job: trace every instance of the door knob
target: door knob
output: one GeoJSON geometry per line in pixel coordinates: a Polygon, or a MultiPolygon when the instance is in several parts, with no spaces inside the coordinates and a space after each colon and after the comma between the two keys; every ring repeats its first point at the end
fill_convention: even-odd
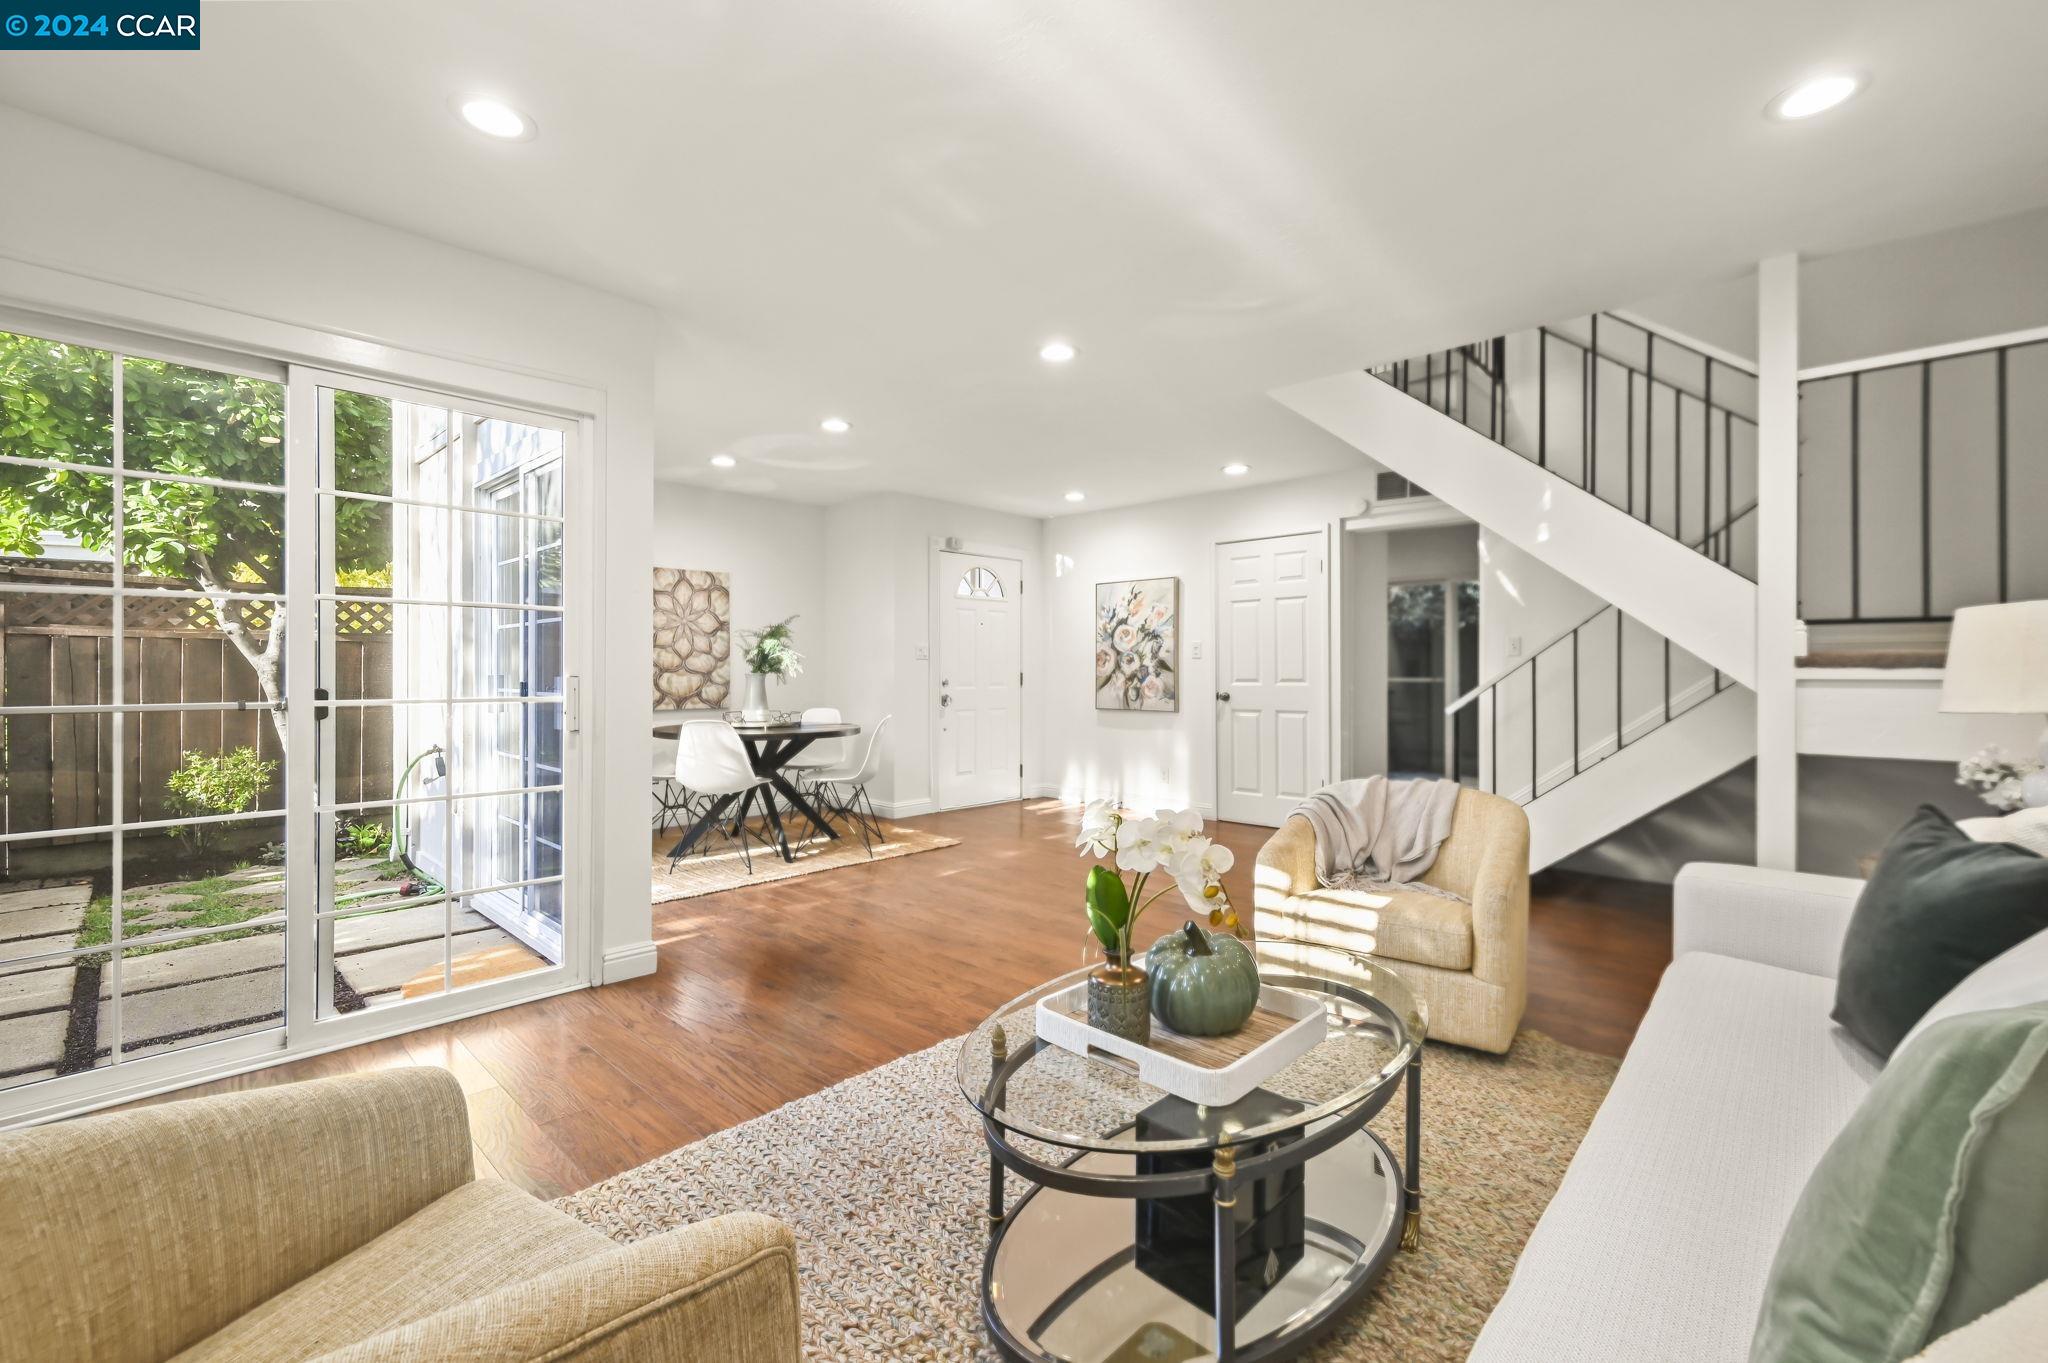
{"type": "Polygon", "coordinates": [[[1216,692],[1216,699],[1221,702],[1228,703],[1231,698],[1230,693],[1226,691],[1216,692]]]}
{"type": "Polygon", "coordinates": [[[943,708],[950,705],[951,698],[949,694],[942,693],[939,702],[943,708]]]}

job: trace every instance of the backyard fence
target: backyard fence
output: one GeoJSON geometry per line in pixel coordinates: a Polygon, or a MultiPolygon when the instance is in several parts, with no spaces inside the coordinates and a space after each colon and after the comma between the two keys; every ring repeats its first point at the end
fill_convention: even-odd
{"type": "MultiPolygon", "coordinates": [[[[111,580],[105,566],[0,558],[0,703],[9,706],[112,705],[115,650],[109,596],[46,589],[69,584],[105,588],[111,580]],[[5,584],[31,582],[44,590],[8,592],[5,584]]],[[[4,829],[14,834],[115,823],[112,724],[109,714],[10,714],[4,718],[4,829]]],[[[123,602],[124,705],[205,705],[223,701],[262,701],[256,672],[218,628],[210,605],[201,599],[128,593],[123,602]]],[[[211,755],[246,746],[280,765],[258,807],[282,811],[282,750],[267,710],[152,710],[125,715],[122,822],[176,818],[167,782],[189,752],[211,755]]],[[[391,607],[366,589],[362,600],[338,603],[333,692],[339,700],[390,696],[392,676],[391,607]]],[[[391,717],[383,707],[335,711],[335,801],[373,800],[389,794],[392,776],[391,717]]],[[[15,843],[9,868],[20,874],[23,848],[15,843]]],[[[152,578],[154,588],[183,588],[193,584],[152,578]]],[[[249,622],[259,630],[268,626],[260,613],[249,622]]]]}

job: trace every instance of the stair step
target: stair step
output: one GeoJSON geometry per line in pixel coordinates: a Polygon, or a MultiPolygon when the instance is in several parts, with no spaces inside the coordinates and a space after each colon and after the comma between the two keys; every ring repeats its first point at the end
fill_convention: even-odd
{"type": "Polygon", "coordinates": [[[1796,660],[1800,668],[1941,669],[1946,665],[1946,648],[1899,648],[1877,649],[1834,648],[1810,651],[1796,660]]]}

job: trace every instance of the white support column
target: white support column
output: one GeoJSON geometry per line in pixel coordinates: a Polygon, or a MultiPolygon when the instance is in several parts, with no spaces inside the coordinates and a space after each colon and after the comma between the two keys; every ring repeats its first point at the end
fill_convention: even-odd
{"type": "Polygon", "coordinates": [[[1803,627],[1798,617],[1799,275],[1797,255],[1787,254],[1763,260],[1758,267],[1758,526],[1755,684],[1757,735],[1756,784],[1757,864],[1766,868],[1797,869],[1798,763],[1796,711],[1796,659],[1803,650],[1803,627]]]}

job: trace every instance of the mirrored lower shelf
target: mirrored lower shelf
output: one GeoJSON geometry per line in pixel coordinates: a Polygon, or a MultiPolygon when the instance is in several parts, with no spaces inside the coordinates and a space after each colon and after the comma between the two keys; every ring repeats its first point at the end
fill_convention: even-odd
{"type": "MultiPolygon", "coordinates": [[[[1087,1196],[1038,1186],[1026,1194],[1000,1228],[987,1270],[987,1312],[1005,1347],[1063,1363],[1183,1363],[1212,1356],[1215,1338],[1213,1300],[1205,1290],[1178,1290],[1164,1282],[1155,1254],[1149,1271],[1140,1265],[1140,1203],[1132,1198],[1087,1196]]],[[[1308,1333],[1378,1275],[1399,1236],[1402,1210],[1399,1165],[1370,1129],[1362,1129],[1307,1162],[1304,1170],[1302,1231],[1298,1255],[1270,1252],[1244,1267],[1257,1278],[1259,1294],[1238,1319],[1236,1339],[1239,1350],[1308,1333]]],[[[1076,1171],[1126,1176],[1136,1173],[1135,1156],[1096,1151],[1074,1161],[1076,1171]]],[[[1191,1281],[1202,1282],[1213,1250],[1206,1236],[1199,1250],[1204,1265],[1191,1281]]]]}

